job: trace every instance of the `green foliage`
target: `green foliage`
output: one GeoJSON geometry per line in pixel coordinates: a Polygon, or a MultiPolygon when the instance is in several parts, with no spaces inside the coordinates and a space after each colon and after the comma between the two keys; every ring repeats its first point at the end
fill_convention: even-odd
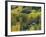
{"type": "Polygon", "coordinates": [[[41,29],[41,25],[40,22],[37,24],[33,24],[35,25],[31,24],[29,26],[28,22],[32,22],[33,18],[34,20],[39,20],[40,19],[41,15],[41,7],[36,7],[24,6],[15,6],[11,7],[11,25],[14,26],[12,25],[16,26],[17,24],[15,23],[20,22],[19,24],[20,26],[20,31],[25,30],[31,30],[29,31],[34,30],[40,30],[41,29]],[[30,9],[32,11],[28,14],[24,13],[21,12],[26,9],[30,9]],[[39,18],[39,19],[38,19],[38,18],[39,18]]]}

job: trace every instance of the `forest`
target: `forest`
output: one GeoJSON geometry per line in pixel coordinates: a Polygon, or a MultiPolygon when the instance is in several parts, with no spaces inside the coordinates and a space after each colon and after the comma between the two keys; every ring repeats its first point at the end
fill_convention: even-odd
{"type": "Polygon", "coordinates": [[[11,32],[22,31],[32,31],[37,30],[41,30],[41,7],[31,6],[21,6],[11,5],[11,32]]]}

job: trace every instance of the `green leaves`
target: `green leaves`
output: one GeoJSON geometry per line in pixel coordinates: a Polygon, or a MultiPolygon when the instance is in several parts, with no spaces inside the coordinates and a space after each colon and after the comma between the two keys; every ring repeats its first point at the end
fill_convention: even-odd
{"type": "MultiPolygon", "coordinates": [[[[19,28],[20,28],[20,31],[23,31],[24,30],[26,31],[26,30],[30,30],[31,31],[31,30],[40,30],[41,29],[41,22],[38,22],[37,24],[34,24],[35,25],[31,24],[32,23],[32,20],[39,20],[39,19],[42,19],[40,18],[41,17],[41,7],[24,6],[24,7],[23,6],[13,6],[12,8],[15,7],[14,9],[11,10],[11,24],[12,26],[15,26],[16,29],[16,26],[18,26],[19,25],[20,27],[19,28]],[[23,12],[22,14],[22,11],[28,8],[31,11],[29,14],[27,14],[23,12]],[[19,23],[18,22],[19,22],[19,23]],[[18,24],[17,24],[18,23],[18,24]]],[[[26,12],[26,11],[25,11],[26,12]]]]}

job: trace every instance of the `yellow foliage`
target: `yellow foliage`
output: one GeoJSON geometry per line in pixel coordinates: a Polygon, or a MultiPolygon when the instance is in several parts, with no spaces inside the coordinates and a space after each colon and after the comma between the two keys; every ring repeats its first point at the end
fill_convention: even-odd
{"type": "Polygon", "coordinates": [[[18,31],[20,31],[20,22],[17,22],[15,26],[13,24],[12,29],[11,31],[13,32],[18,31]]]}

